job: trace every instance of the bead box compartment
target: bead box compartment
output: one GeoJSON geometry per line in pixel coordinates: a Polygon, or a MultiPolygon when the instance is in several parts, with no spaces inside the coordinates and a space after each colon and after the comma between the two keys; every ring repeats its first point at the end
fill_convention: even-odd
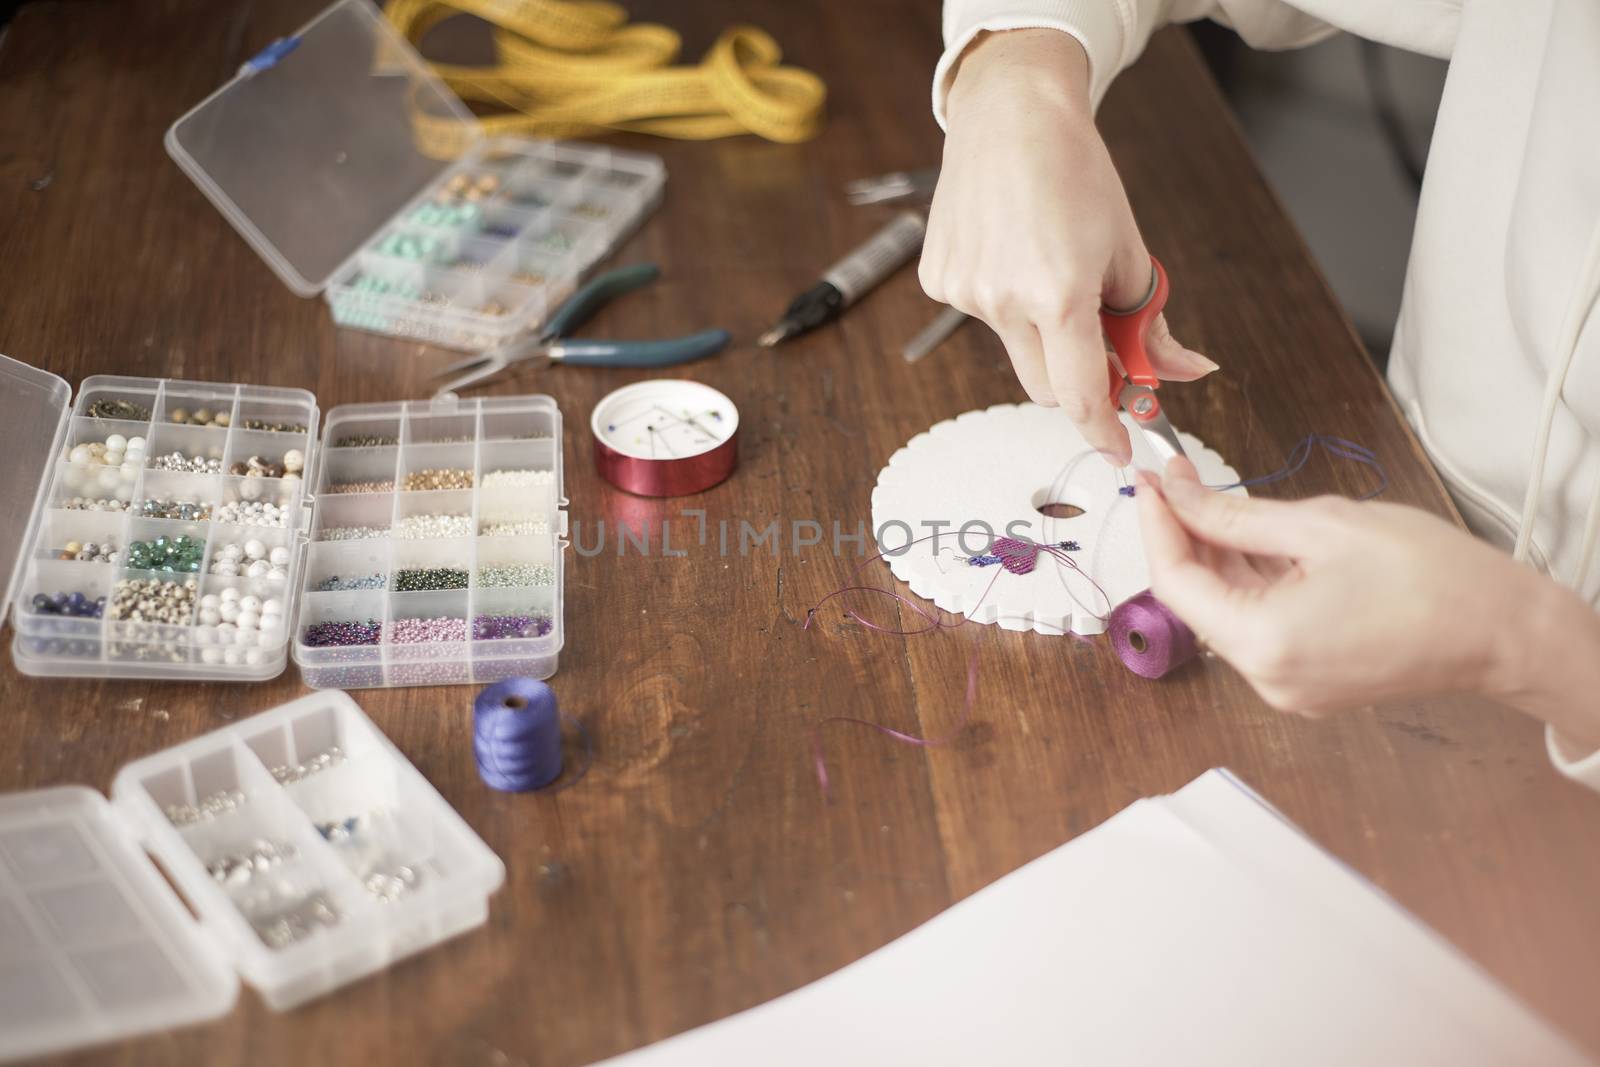
{"type": "MultiPolygon", "coordinates": [[[[14,661],[27,674],[260,681],[279,675],[287,664],[303,557],[318,410],[314,396],[302,390],[159,379],[95,376],[86,380],[53,446],[46,442],[50,400],[28,412],[30,441],[17,443],[31,452],[49,449],[45,478],[27,531],[14,542],[23,547],[12,581],[14,661]],[[280,623],[241,642],[220,643],[217,630],[196,624],[199,599],[231,589],[236,596],[278,600],[280,623]],[[140,619],[112,617],[118,583],[152,580],[196,583],[191,603],[179,610],[183,595],[174,591],[174,603],[140,619]],[[289,553],[280,579],[209,573],[222,545],[252,541],[289,553]],[[78,446],[104,442],[113,435],[147,442],[142,457],[116,465],[64,462],[62,455],[78,446]],[[194,543],[193,571],[150,570],[129,547],[182,537],[194,543]],[[298,477],[274,478],[229,476],[226,464],[264,454],[279,463],[290,452],[300,453],[298,477]],[[35,611],[35,596],[81,592],[87,600],[108,599],[99,618],[35,611]],[[222,521],[228,509],[269,503],[279,510],[282,526],[243,525],[222,521]],[[224,465],[217,474],[161,469],[154,461],[172,453],[217,460],[224,465]],[[109,543],[118,550],[116,563],[60,559],[64,546],[109,543]],[[125,414],[148,412],[148,420],[96,418],[91,412],[109,409],[125,414]],[[276,432],[244,428],[257,421],[296,429],[276,432]],[[208,424],[191,422],[198,411],[208,424]]],[[[71,395],[64,382],[6,359],[5,372],[32,387],[71,395]]]]}
{"type": "Polygon", "coordinates": [[[330,691],[282,705],[124,766],[113,781],[111,801],[87,787],[71,786],[0,796],[0,1061],[31,1057],[215,1018],[232,1009],[242,975],[276,1011],[288,1009],[485,923],[489,898],[505,880],[501,861],[347,695],[330,691]]]}
{"type": "Polygon", "coordinates": [[[329,411],[323,437],[328,442],[396,439],[397,443],[322,449],[301,599],[303,605],[293,653],[308,686],[343,688],[483,682],[519,675],[543,678],[555,673],[563,640],[562,549],[566,526],[562,485],[560,412],[547,396],[340,406],[329,411]],[[440,470],[471,473],[471,489],[404,489],[415,473],[440,470]],[[483,568],[502,567],[540,584],[486,584],[483,568]],[[505,536],[480,536],[480,529],[498,522],[518,531],[505,536]],[[538,472],[515,485],[503,485],[506,470],[538,472]],[[360,492],[331,492],[352,485],[394,487],[360,492]]]}
{"type": "MultiPolygon", "coordinates": [[[[0,536],[19,553],[5,591],[14,619],[13,660],[29,675],[256,681],[278,676],[292,654],[312,688],[469,683],[554,674],[563,642],[562,553],[566,531],[559,410],[550,397],[536,396],[342,406],[329,413],[321,435],[316,400],[306,391],[100,375],[86,380],[75,405],[64,380],[0,355],[0,386],[21,401],[0,420],[0,451],[15,457],[11,483],[0,483],[0,492],[19,506],[0,512],[0,536]],[[90,410],[142,408],[158,419],[180,398],[187,416],[201,403],[230,424],[216,429],[179,424],[181,432],[220,435],[210,446],[226,457],[303,453],[302,478],[247,477],[98,465],[135,507],[116,510],[71,509],[62,471],[91,466],[59,462],[63,449],[101,440],[90,410]],[[111,611],[119,581],[196,581],[191,602],[124,618],[111,611]],[[131,556],[130,543],[162,539],[190,538],[199,546],[194,571],[163,572],[131,556]],[[32,598],[60,592],[108,602],[98,617],[35,612],[32,598]],[[265,558],[281,560],[281,578],[218,565],[253,541],[265,558]],[[473,489],[404,489],[408,475],[441,470],[469,473],[473,489]],[[229,509],[271,502],[283,526],[226,522],[229,509]],[[109,543],[119,552],[116,562],[58,558],[63,547],[109,543]],[[188,500],[186,517],[145,517],[137,506],[143,499],[188,500]],[[253,615],[249,638],[224,630],[229,602],[253,615]],[[334,492],[354,479],[383,486],[378,491],[334,492]],[[245,428],[250,421],[286,428],[276,431],[245,428]]],[[[106,432],[152,440],[165,426],[119,418],[106,432]]]]}
{"type": "Polygon", "coordinates": [[[337,324],[457,348],[484,348],[541,325],[588,269],[621,242],[660,202],[666,174],[660,157],[598,145],[481,137],[473,114],[368,0],[339,0],[284,41],[290,45],[245,64],[238,75],[175,122],[166,135],[167,152],[292,290],[306,297],[322,291],[337,324]]]}

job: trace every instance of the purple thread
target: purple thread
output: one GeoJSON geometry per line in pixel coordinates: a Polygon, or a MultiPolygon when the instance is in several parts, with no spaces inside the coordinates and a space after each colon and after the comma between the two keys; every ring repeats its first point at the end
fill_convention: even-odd
{"type": "Polygon", "coordinates": [[[1119,658],[1134,673],[1149,679],[1159,679],[1195,657],[1198,652],[1198,643],[1192,630],[1147,589],[1131,597],[1111,611],[1108,629],[1113,646],[1119,658]]]}
{"type": "Polygon", "coordinates": [[[1358,443],[1336,436],[1312,433],[1295,445],[1281,468],[1267,474],[1225,485],[1207,486],[1218,491],[1277,483],[1288,479],[1301,471],[1309,461],[1315,447],[1320,445],[1324,451],[1333,456],[1371,467],[1376,473],[1379,480],[1377,487],[1354,499],[1365,501],[1380,495],[1387,487],[1388,481],[1385,469],[1372,450],[1358,443]]]}
{"type": "MultiPolygon", "coordinates": [[[[871,721],[849,716],[831,716],[816,722],[812,734],[814,767],[825,803],[831,801],[830,783],[822,748],[822,727],[834,722],[863,726],[876,731],[899,743],[923,747],[941,746],[953,740],[965,730],[975,710],[978,680],[977,636],[969,658],[966,698],[961,717],[950,731],[936,738],[924,738],[902,732],[871,721]]],[[[929,622],[927,626],[908,630],[881,626],[862,617],[854,609],[846,608],[846,616],[872,631],[902,636],[912,636],[966,625],[987,597],[1004,570],[996,570],[981,596],[957,622],[946,622],[947,613],[935,605],[930,610],[891,589],[857,584],[843,587],[828,595],[808,612],[802,630],[808,630],[820,608],[833,598],[855,592],[866,592],[889,597],[929,622]]],[[[1082,575],[1098,593],[1110,611],[1110,600],[1104,589],[1067,554],[1080,549],[1076,541],[1064,541],[1056,544],[1019,543],[1033,547],[1034,555],[1044,553],[1082,575]]],[[[866,566],[883,558],[888,552],[881,552],[866,559],[852,571],[851,580],[866,566]]],[[[937,533],[909,541],[900,551],[944,535],[937,533]]]]}
{"type": "Polygon", "coordinates": [[[480,777],[490,787],[501,791],[524,792],[548,786],[561,775],[563,762],[561,723],[567,718],[584,738],[585,762],[575,775],[556,789],[568,788],[584,776],[592,760],[592,747],[586,729],[560,712],[554,693],[544,682],[524,677],[512,677],[484,688],[474,702],[474,727],[473,750],[480,777]]]}

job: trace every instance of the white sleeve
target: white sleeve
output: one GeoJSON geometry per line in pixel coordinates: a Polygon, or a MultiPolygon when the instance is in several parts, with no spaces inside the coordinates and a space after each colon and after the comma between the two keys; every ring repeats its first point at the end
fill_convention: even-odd
{"type": "Polygon", "coordinates": [[[958,58],[980,32],[1044,27],[1065,32],[1079,41],[1089,58],[1092,103],[1097,107],[1114,77],[1138,58],[1153,33],[1165,24],[1211,17],[1230,26],[1256,48],[1288,48],[1306,45],[1333,32],[1332,27],[1279,0],[945,0],[943,22],[945,49],[936,68],[933,91],[934,114],[942,127],[945,122],[945,95],[958,58]]]}
{"type": "Polygon", "coordinates": [[[1587,753],[1573,750],[1552,726],[1547,725],[1545,733],[1548,755],[1553,765],[1563,774],[1574,781],[1600,791],[1600,750],[1587,753]]]}

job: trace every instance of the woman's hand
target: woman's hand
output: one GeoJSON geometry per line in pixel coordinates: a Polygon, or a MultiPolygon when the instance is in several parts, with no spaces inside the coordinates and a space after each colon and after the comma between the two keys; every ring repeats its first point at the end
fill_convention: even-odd
{"type": "Polygon", "coordinates": [[[1205,489],[1188,460],[1173,460],[1163,480],[1141,472],[1137,497],[1153,593],[1189,624],[1206,644],[1240,671],[1268,703],[1281,709],[1316,714],[1386,700],[1435,693],[1474,692],[1506,702],[1549,722],[1579,744],[1600,747],[1600,617],[1569,592],[1466,533],[1416,508],[1327,497],[1291,503],[1246,498],[1205,489]]]}
{"type": "MultiPolygon", "coordinates": [[[[1120,466],[1130,461],[1131,443],[1112,406],[1098,314],[1102,305],[1124,308],[1138,304],[1147,294],[1152,270],[1123,188],[1093,121],[1088,95],[1088,62],[1081,46],[1066,33],[1046,29],[1009,31],[981,37],[963,57],[947,97],[947,137],[919,272],[927,295],[983,320],[1002,337],[1021,385],[1036,403],[1062,407],[1091,444],[1120,466]]],[[[1174,341],[1162,317],[1153,322],[1147,344],[1156,373],[1168,380],[1194,380],[1217,368],[1214,363],[1174,341]]]]}

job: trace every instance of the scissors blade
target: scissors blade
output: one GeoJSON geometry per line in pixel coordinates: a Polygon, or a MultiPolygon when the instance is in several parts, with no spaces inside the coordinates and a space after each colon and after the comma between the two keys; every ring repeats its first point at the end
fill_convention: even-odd
{"type": "Polygon", "coordinates": [[[1178,457],[1188,458],[1186,452],[1176,431],[1161,409],[1154,392],[1150,387],[1128,382],[1124,387],[1119,397],[1119,403],[1141,429],[1147,441],[1165,462],[1178,457]]]}

